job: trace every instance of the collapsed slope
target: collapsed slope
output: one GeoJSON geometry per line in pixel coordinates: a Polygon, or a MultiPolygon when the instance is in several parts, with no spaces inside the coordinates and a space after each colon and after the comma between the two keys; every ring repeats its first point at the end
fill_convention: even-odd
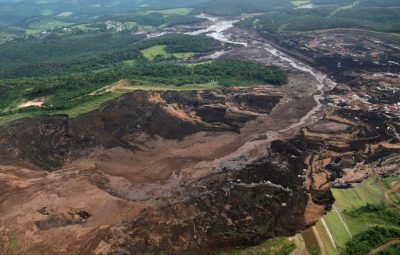
{"type": "MultiPolygon", "coordinates": [[[[14,163],[42,168],[46,170],[54,170],[59,169],[67,159],[75,159],[88,154],[94,148],[107,148],[120,147],[130,150],[138,149],[140,145],[135,143],[135,136],[143,132],[150,136],[157,136],[168,139],[179,139],[200,131],[238,131],[241,124],[253,117],[242,114],[229,112],[226,105],[227,101],[224,95],[211,92],[149,92],[141,91],[124,95],[120,98],[107,104],[99,110],[71,120],[66,116],[45,116],[26,120],[1,127],[0,134],[2,143],[0,160],[4,163],[14,163]]],[[[260,103],[257,95],[250,95],[250,100],[246,100],[245,105],[251,108],[261,108],[265,111],[271,110],[280,99],[280,95],[271,96],[261,95],[266,101],[260,103]],[[252,97],[257,98],[253,103],[252,97]]],[[[241,94],[234,104],[242,108],[242,97],[248,97],[241,94]]]]}

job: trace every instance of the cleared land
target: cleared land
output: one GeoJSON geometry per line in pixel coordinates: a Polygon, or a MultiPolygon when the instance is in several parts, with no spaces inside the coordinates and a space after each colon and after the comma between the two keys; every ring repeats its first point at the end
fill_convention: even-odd
{"type": "Polygon", "coordinates": [[[196,53],[192,52],[172,53],[168,53],[166,50],[166,46],[164,45],[158,45],[142,50],[141,51],[142,55],[147,59],[150,60],[154,60],[155,58],[160,56],[165,58],[169,58],[174,57],[180,59],[188,58],[192,57],[196,55],[196,53]]]}
{"type": "Polygon", "coordinates": [[[172,9],[167,9],[158,11],[154,10],[149,11],[142,13],[146,15],[152,13],[159,13],[167,15],[187,15],[194,9],[190,8],[176,8],[172,9]]]}
{"type": "Polygon", "coordinates": [[[82,104],[76,107],[66,110],[46,112],[37,111],[33,112],[22,112],[4,116],[0,116],[0,125],[1,125],[17,120],[26,118],[30,118],[41,115],[45,114],[54,115],[61,114],[65,114],[72,118],[76,117],[80,115],[94,110],[100,107],[104,103],[111,100],[117,98],[123,94],[119,92],[114,92],[112,93],[107,93],[94,97],[94,100],[89,101],[82,104]]]}

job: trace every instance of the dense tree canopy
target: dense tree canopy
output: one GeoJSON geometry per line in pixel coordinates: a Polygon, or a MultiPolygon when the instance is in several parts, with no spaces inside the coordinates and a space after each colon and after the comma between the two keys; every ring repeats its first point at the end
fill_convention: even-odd
{"type": "Polygon", "coordinates": [[[45,96],[50,98],[45,105],[45,110],[53,110],[68,109],[94,98],[90,93],[105,86],[122,79],[127,79],[133,82],[138,81],[146,81],[152,84],[159,85],[172,85],[179,86],[187,84],[200,84],[214,82],[224,86],[257,84],[264,83],[279,85],[284,84],[287,80],[287,76],[283,71],[276,69],[267,67],[251,62],[230,59],[226,60],[221,60],[209,63],[191,66],[185,65],[140,63],[132,66],[126,65],[121,65],[117,67],[102,70],[53,76],[30,78],[21,78],[0,80],[0,113],[9,115],[11,107],[26,99],[32,99],[45,96]]]}

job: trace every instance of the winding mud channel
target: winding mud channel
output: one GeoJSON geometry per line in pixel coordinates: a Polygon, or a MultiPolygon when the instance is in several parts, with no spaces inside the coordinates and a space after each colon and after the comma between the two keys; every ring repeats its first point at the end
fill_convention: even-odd
{"type": "MultiPolygon", "coordinates": [[[[235,152],[219,160],[222,166],[227,166],[226,161],[231,161],[243,156],[249,151],[253,150],[257,147],[270,144],[272,141],[282,139],[286,136],[288,132],[295,130],[313,123],[319,120],[321,115],[317,116],[323,106],[321,102],[326,92],[335,88],[336,83],[324,74],[301,62],[292,58],[291,57],[275,48],[271,45],[267,43],[252,39],[242,38],[232,34],[231,30],[236,23],[240,21],[239,19],[226,20],[218,17],[214,17],[202,14],[198,18],[206,18],[211,24],[207,28],[187,33],[193,35],[197,35],[204,34],[222,42],[242,46],[246,48],[251,47],[262,48],[276,58],[281,65],[288,66],[294,69],[312,76],[317,83],[317,88],[318,92],[313,97],[316,105],[295,123],[275,131],[268,130],[263,134],[256,135],[256,139],[248,141],[244,144],[235,152]],[[260,139],[260,137],[265,137],[264,139],[260,139]]],[[[208,56],[218,58],[227,52],[220,51],[208,56]]],[[[250,163],[252,160],[247,160],[245,164],[250,163]]],[[[229,167],[234,167],[231,163],[229,167]]],[[[273,63],[271,64],[274,65],[278,63],[273,63]]],[[[241,163],[240,167],[244,165],[241,163]]]]}

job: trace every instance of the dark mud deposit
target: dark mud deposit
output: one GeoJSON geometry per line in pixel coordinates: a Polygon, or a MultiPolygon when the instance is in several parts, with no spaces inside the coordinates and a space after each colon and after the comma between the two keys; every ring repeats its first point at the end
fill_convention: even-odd
{"type": "MultiPolygon", "coordinates": [[[[168,92],[156,93],[139,91],[127,94],[118,99],[106,104],[100,109],[80,117],[71,120],[66,116],[48,116],[31,119],[14,123],[0,128],[0,140],[2,144],[0,148],[0,160],[4,163],[14,163],[51,170],[60,169],[66,160],[74,160],[89,154],[92,149],[100,147],[106,148],[122,147],[133,151],[139,149],[131,139],[135,134],[143,132],[151,136],[158,136],[168,139],[181,139],[186,136],[202,131],[229,131],[238,132],[241,125],[254,117],[238,113],[228,113],[224,95],[230,91],[218,92],[222,94],[210,92],[168,92]]],[[[261,111],[270,111],[279,101],[279,97],[271,96],[268,102],[262,103],[265,108],[261,111]]],[[[244,103],[251,108],[256,108],[260,104],[258,96],[247,96],[248,100],[244,103]]],[[[243,105],[242,100],[235,100],[234,104],[243,105]]],[[[234,98],[242,98],[239,94],[234,98]]]]}
{"type": "MultiPolygon", "coordinates": [[[[74,119],[63,116],[47,116],[16,122],[0,127],[0,214],[0,244],[7,243],[18,235],[19,251],[31,254],[203,254],[212,254],[228,248],[253,245],[275,236],[291,236],[309,227],[331,208],[333,201],[329,187],[347,187],[372,174],[392,171],[399,164],[400,116],[398,97],[400,77],[398,73],[387,73],[386,66],[363,69],[356,67],[341,71],[331,67],[337,60],[337,52],[331,49],[331,54],[319,52],[318,47],[302,52],[288,47],[284,42],[273,41],[288,52],[331,73],[338,83],[334,89],[322,88],[317,75],[278,56],[265,46],[271,39],[251,31],[232,29],[229,32],[231,40],[251,42],[246,47],[239,45],[224,57],[238,57],[284,68],[289,73],[289,83],[281,87],[263,85],[211,91],[173,92],[156,92],[136,91],[103,105],[100,109],[74,119]]],[[[303,42],[308,35],[291,35],[290,40],[312,46],[318,43],[303,42]]],[[[363,60],[361,53],[352,59],[356,62],[363,60]]],[[[396,53],[384,51],[385,54],[396,57],[396,53]]]]}

